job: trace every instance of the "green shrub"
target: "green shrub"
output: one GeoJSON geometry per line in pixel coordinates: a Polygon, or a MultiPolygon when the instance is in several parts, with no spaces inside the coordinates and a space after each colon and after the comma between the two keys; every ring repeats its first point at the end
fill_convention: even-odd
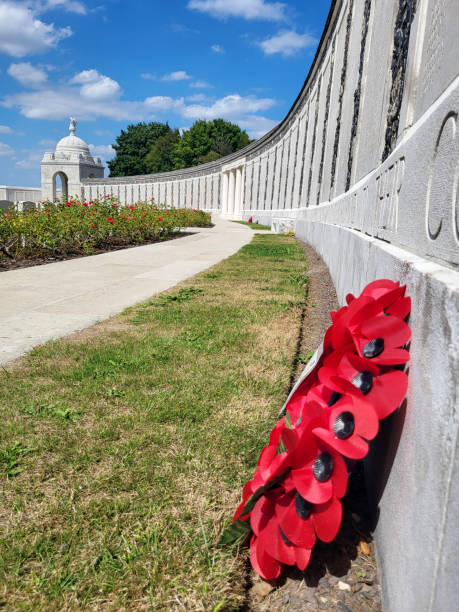
{"type": "Polygon", "coordinates": [[[48,256],[88,255],[98,250],[107,250],[154,241],[161,241],[179,232],[181,228],[193,226],[211,226],[210,215],[198,210],[168,208],[151,203],[139,202],[134,205],[120,205],[115,197],[107,196],[103,199],[86,202],[82,202],[77,199],[65,200],[52,203],[48,201],[42,203],[39,209],[20,212],[16,209],[6,213],[0,210],[0,258],[22,259],[42,258],[48,256]]]}

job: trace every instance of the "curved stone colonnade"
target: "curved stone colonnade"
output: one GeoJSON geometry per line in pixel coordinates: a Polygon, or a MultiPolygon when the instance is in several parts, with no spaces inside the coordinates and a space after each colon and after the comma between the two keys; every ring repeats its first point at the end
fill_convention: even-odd
{"type": "Polygon", "coordinates": [[[359,293],[365,284],[381,276],[405,282],[413,299],[410,383],[407,404],[385,427],[392,434],[383,450],[376,448],[366,464],[381,512],[376,531],[377,551],[382,574],[385,609],[392,612],[434,612],[456,608],[459,594],[455,573],[459,558],[459,412],[458,408],[459,336],[459,203],[458,195],[459,159],[459,58],[459,0],[335,0],[332,7],[316,57],[304,87],[284,121],[268,135],[238,153],[205,166],[162,175],[82,182],[82,194],[86,199],[111,192],[126,202],[152,199],[177,206],[203,208],[231,218],[247,218],[251,216],[280,230],[293,227],[297,235],[315,247],[328,265],[342,303],[347,292],[359,293]]]}

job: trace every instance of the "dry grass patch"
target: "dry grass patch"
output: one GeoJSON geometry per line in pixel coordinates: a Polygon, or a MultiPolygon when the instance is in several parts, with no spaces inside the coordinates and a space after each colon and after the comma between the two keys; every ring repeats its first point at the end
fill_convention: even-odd
{"type": "Polygon", "coordinates": [[[305,291],[305,260],[303,251],[291,237],[260,235],[234,256],[176,288],[127,310],[123,314],[78,335],[45,345],[0,374],[3,419],[0,428],[0,532],[0,604],[9,610],[238,610],[245,604],[246,554],[217,549],[218,537],[237,504],[242,484],[250,476],[259,451],[286,397],[296,348],[305,291]]]}

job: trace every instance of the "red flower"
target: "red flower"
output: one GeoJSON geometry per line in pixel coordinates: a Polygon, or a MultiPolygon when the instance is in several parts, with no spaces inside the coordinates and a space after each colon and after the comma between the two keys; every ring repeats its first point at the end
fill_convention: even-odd
{"type": "Polygon", "coordinates": [[[66,202],[65,206],[68,207],[72,206],[71,205],[71,202],[69,201],[67,202],[66,202]]]}
{"type": "Polygon", "coordinates": [[[275,508],[276,515],[283,532],[289,540],[298,546],[313,548],[317,537],[324,542],[331,542],[336,536],[340,528],[342,517],[342,504],[335,496],[324,504],[312,504],[306,500],[296,491],[292,491],[281,498],[275,508]]]}
{"type": "Polygon", "coordinates": [[[93,203],[92,199],[90,202],[89,200],[89,204],[93,204],[93,203]]]}
{"type": "Polygon", "coordinates": [[[160,222],[163,221],[162,217],[158,217],[158,221],[160,222]]]}
{"type": "Polygon", "coordinates": [[[298,452],[295,467],[286,479],[285,486],[287,490],[295,489],[308,501],[315,504],[322,504],[327,502],[333,497],[343,498],[347,488],[347,470],[346,465],[340,453],[335,451],[332,447],[322,440],[311,435],[306,445],[303,441],[301,451],[298,452]]]}
{"type": "Polygon", "coordinates": [[[107,218],[107,219],[109,223],[113,224],[114,222],[114,220],[110,217],[107,218]]]}
{"type": "Polygon", "coordinates": [[[151,201],[154,201],[156,199],[153,197],[152,196],[151,201]]]}
{"type": "Polygon", "coordinates": [[[255,570],[266,580],[272,580],[279,577],[281,570],[281,563],[289,565],[295,565],[303,570],[307,567],[311,554],[312,545],[308,548],[297,546],[287,538],[281,527],[275,511],[276,505],[283,497],[281,493],[274,492],[264,497],[260,498],[254,508],[250,522],[253,533],[250,549],[251,562],[255,570]]]}
{"type": "Polygon", "coordinates": [[[252,216],[248,219],[248,223],[252,223],[253,221],[253,217],[252,216]]]}
{"type": "Polygon", "coordinates": [[[140,217],[140,220],[143,220],[143,217],[140,217]]]}
{"type": "Polygon", "coordinates": [[[83,206],[88,207],[89,205],[86,201],[85,203],[84,201],[83,206]]]}
{"type": "Polygon", "coordinates": [[[320,381],[335,392],[364,396],[374,407],[379,419],[383,419],[393,412],[401,403],[406,394],[408,383],[407,375],[399,370],[392,370],[385,372],[370,360],[351,354],[346,354],[341,359],[337,368],[322,367],[319,372],[320,381]]]}
{"type": "Polygon", "coordinates": [[[118,204],[116,203],[112,203],[112,207],[117,208],[118,204]]]}
{"type": "Polygon", "coordinates": [[[136,210],[135,209],[135,207],[131,205],[130,204],[129,209],[132,211],[136,210]]]}
{"type": "Polygon", "coordinates": [[[121,219],[122,220],[126,220],[126,217],[122,216],[121,219]]]}
{"type": "Polygon", "coordinates": [[[95,229],[98,227],[95,225],[91,225],[91,229],[95,229]]]}
{"type": "Polygon", "coordinates": [[[343,455],[351,459],[362,459],[368,452],[368,445],[367,440],[371,440],[377,435],[379,428],[379,422],[378,417],[371,403],[362,398],[354,396],[334,394],[337,400],[327,408],[327,427],[318,427],[313,430],[314,435],[343,455]]]}
{"type": "Polygon", "coordinates": [[[90,211],[91,216],[92,215],[95,215],[97,213],[94,211],[90,211]]]}

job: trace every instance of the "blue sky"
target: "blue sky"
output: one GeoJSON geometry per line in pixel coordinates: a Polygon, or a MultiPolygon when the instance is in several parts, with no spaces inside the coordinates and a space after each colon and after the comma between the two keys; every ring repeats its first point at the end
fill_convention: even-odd
{"type": "Polygon", "coordinates": [[[0,0],[0,184],[40,186],[40,162],[44,152],[54,150],[56,142],[68,133],[68,117],[73,114],[78,120],[77,134],[89,144],[94,154],[108,160],[113,154],[110,146],[123,128],[139,121],[167,121],[172,127],[187,128],[196,120],[221,117],[239,124],[253,138],[260,137],[284,117],[297,95],[309,69],[328,14],[330,0],[170,0],[38,0],[22,1],[0,0]]]}

